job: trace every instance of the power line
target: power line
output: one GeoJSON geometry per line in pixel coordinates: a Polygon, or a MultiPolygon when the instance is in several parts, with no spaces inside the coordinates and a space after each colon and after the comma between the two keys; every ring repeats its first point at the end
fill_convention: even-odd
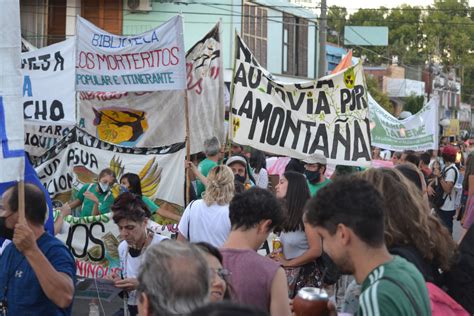
{"type": "MultiPolygon", "coordinates": [[[[329,18],[329,17],[324,20],[331,21],[343,21],[347,23],[368,22],[373,22],[380,25],[376,26],[387,26],[383,24],[411,24],[436,25],[449,25],[470,26],[474,26],[474,22],[453,22],[439,21],[413,20],[395,20],[363,19],[329,18]]],[[[208,12],[206,15],[233,17],[247,17],[257,19],[265,19],[282,24],[284,21],[274,20],[276,18],[281,18],[281,15],[276,16],[266,15],[268,16],[263,16],[239,14],[217,13],[208,12]]],[[[180,11],[182,12],[172,11],[156,10],[152,12],[160,13],[173,14],[203,15],[203,12],[190,12],[180,11]]],[[[128,21],[145,22],[155,22],[158,20],[152,19],[128,19],[128,21]]],[[[30,13],[35,13],[41,15],[48,15],[48,12],[36,12],[23,10],[23,12],[30,13]]],[[[103,17],[99,20],[105,20],[118,21],[119,19],[111,17],[103,17]]],[[[309,21],[313,21],[314,20],[298,16],[297,17],[303,18],[309,21]]],[[[316,20],[323,20],[320,18],[316,18],[316,20]]],[[[206,22],[199,22],[205,24],[209,24],[206,22]]],[[[65,15],[70,17],[75,15],[65,15]]],[[[301,24],[294,23],[294,25],[299,25],[301,24]]],[[[199,23],[198,22],[196,21],[192,23],[199,23]]],[[[312,24],[311,27],[315,27],[312,24]]]]}
{"type": "MultiPolygon", "coordinates": [[[[349,8],[337,6],[328,6],[329,11],[333,7],[344,9],[348,11],[356,11],[360,10],[369,11],[418,11],[445,12],[463,12],[470,13],[473,9],[472,7],[466,8],[435,8],[430,6],[424,7],[420,6],[408,7],[410,8],[403,7],[385,8],[387,7],[371,8],[365,8],[361,7],[355,8],[349,8]]],[[[212,5],[217,6],[238,7],[242,7],[246,5],[252,5],[270,8],[275,10],[287,8],[305,10],[321,9],[321,5],[310,6],[293,4],[294,5],[280,5],[274,6],[262,4],[255,2],[249,2],[238,4],[233,4],[218,2],[182,1],[184,2],[174,4],[185,7],[188,5],[212,5]]],[[[92,5],[84,6],[56,5],[53,4],[49,5],[44,5],[44,7],[73,8],[77,9],[86,8],[91,8],[93,9],[101,7],[99,6],[90,6],[92,5]]],[[[37,7],[37,5],[31,4],[24,4],[21,6],[30,6],[37,7]]],[[[107,10],[119,10],[117,9],[108,7],[107,10]]],[[[151,10],[148,12],[153,12],[156,10],[151,10]]]]}

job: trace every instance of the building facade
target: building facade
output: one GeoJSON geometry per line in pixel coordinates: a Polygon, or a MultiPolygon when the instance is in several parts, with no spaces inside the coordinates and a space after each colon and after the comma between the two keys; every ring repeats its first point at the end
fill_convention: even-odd
{"type": "Polygon", "coordinates": [[[233,66],[234,38],[236,32],[240,34],[259,62],[280,80],[290,82],[313,79],[317,76],[318,54],[318,37],[316,15],[309,10],[285,0],[222,0],[212,3],[207,0],[190,1],[182,0],[26,0],[21,2],[22,37],[37,47],[42,47],[61,41],[75,34],[76,15],[80,15],[99,27],[111,33],[127,35],[139,34],[156,27],[177,14],[182,14],[184,22],[184,38],[186,50],[190,48],[201,38],[220,20],[222,28],[222,47],[225,81],[230,81],[233,66]]]}

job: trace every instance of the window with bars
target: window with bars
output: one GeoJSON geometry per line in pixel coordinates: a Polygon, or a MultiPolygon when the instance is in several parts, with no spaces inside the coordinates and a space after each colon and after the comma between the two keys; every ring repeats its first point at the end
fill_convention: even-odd
{"type": "Polygon", "coordinates": [[[243,39],[258,61],[265,68],[267,64],[267,9],[258,6],[252,3],[245,2],[243,7],[242,26],[242,31],[243,39]]]}
{"type": "Polygon", "coordinates": [[[285,74],[295,76],[307,77],[308,73],[308,20],[285,13],[283,16],[282,51],[282,73],[285,74]]]}

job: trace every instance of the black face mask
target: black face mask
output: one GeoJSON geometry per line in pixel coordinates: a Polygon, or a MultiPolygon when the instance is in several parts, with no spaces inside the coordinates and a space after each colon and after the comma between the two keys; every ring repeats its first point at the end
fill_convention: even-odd
{"type": "Polygon", "coordinates": [[[307,179],[310,183],[314,184],[319,182],[321,177],[321,174],[318,169],[318,171],[313,171],[305,170],[305,172],[304,173],[307,179]]]}
{"type": "Polygon", "coordinates": [[[14,231],[15,230],[6,227],[6,220],[10,215],[6,217],[0,217],[0,238],[3,238],[11,240],[13,239],[14,231]]]}
{"type": "Polygon", "coordinates": [[[243,184],[245,184],[246,180],[246,177],[242,176],[238,174],[235,174],[234,177],[235,180],[243,184]]]}

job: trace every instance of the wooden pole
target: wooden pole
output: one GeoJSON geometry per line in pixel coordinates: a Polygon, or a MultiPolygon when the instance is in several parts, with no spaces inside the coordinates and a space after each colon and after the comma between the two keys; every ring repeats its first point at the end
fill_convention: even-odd
{"type": "MultiPolygon", "coordinates": [[[[184,91],[185,107],[185,121],[186,135],[185,139],[186,145],[186,162],[188,165],[191,160],[190,159],[190,134],[189,113],[188,96],[187,91],[187,87],[184,91]]],[[[186,168],[186,204],[187,206],[190,202],[190,187],[191,181],[190,172],[190,168],[186,168]]]]}
{"type": "Polygon", "coordinates": [[[239,52],[239,46],[238,41],[239,41],[238,37],[237,30],[235,30],[234,35],[234,58],[232,74],[231,85],[231,89],[230,94],[231,92],[230,103],[229,118],[228,139],[228,158],[230,158],[232,153],[233,129],[234,131],[232,110],[233,108],[233,101],[235,89],[234,78],[235,78],[236,70],[237,57],[239,52]]]}
{"type": "Polygon", "coordinates": [[[25,207],[25,193],[24,180],[20,180],[18,183],[18,205],[19,223],[22,224],[26,224],[25,207]]]}

